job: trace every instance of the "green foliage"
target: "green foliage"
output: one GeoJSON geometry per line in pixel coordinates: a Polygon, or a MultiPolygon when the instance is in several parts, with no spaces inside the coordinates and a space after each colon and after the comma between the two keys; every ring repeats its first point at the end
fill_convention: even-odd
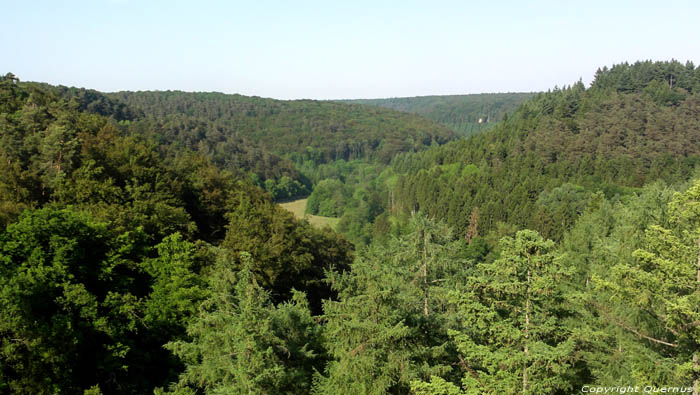
{"type": "Polygon", "coordinates": [[[370,164],[359,160],[347,162],[342,159],[331,163],[314,166],[306,161],[301,169],[316,185],[307,203],[307,212],[313,214],[337,216],[341,217],[336,229],[356,245],[368,245],[375,233],[373,224],[375,220],[385,209],[386,189],[381,179],[381,173],[386,167],[380,164],[370,164]]]}
{"type": "Polygon", "coordinates": [[[571,328],[566,326],[573,313],[566,309],[561,283],[567,278],[567,271],[562,265],[561,258],[553,252],[554,243],[531,231],[521,231],[513,238],[502,238],[501,257],[496,261],[479,265],[475,274],[468,279],[468,292],[452,294],[459,307],[458,313],[464,327],[459,331],[450,331],[464,360],[466,373],[461,383],[467,393],[554,393],[558,391],[572,392],[575,386],[570,377],[576,377],[575,365],[577,344],[571,328]]]}
{"type": "Polygon", "coordinates": [[[504,119],[508,113],[513,112],[523,102],[532,97],[534,93],[493,93],[489,94],[455,95],[411,97],[403,98],[346,100],[341,102],[363,104],[373,106],[390,108],[399,111],[416,114],[438,122],[450,128],[462,136],[466,136],[486,130],[495,123],[504,119]]]}
{"type": "Polygon", "coordinates": [[[317,377],[314,393],[356,393],[360,394],[405,393],[409,391],[412,381],[434,375],[450,376],[455,358],[454,350],[445,334],[453,314],[445,308],[446,289],[456,287],[464,268],[454,252],[455,246],[451,244],[450,233],[444,226],[418,215],[412,220],[413,232],[382,247],[372,246],[358,257],[346,273],[330,273],[329,280],[338,292],[338,301],[325,301],[324,306],[325,330],[328,341],[327,349],[333,360],[327,365],[325,374],[317,377]]]}
{"type": "Polygon", "coordinates": [[[675,194],[668,206],[667,226],[655,224],[649,226],[642,241],[643,247],[634,251],[631,259],[619,261],[610,268],[606,276],[594,276],[593,281],[597,289],[608,294],[628,311],[627,315],[617,318],[616,325],[635,335],[665,357],[665,364],[670,364],[666,379],[683,382],[697,381],[700,374],[697,364],[697,351],[700,347],[700,265],[700,253],[700,183],[696,183],[684,192],[675,194]]]}
{"type": "Polygon", "coordinates": [[[322,230],[314,228],[306,222],[294,219],[293,214],[266,199],[252,200],[242,194],[234,201],[227,216],[229,220],[228,230],[221,246],[236,253],[249,252],[256,263],[254,269],[258,280],[266,289],[270,290],[275,301],[279,302],[289,298],[294,287],[307,293],[312,303],[312,310],[319,313],[321,300],[331,295],[329,288],[323,283],[324,271],[332,269],[344,270],[352,260],[352,246],[342,237],[327,228],[322,230]]]}
{"type": "Polygon", "coordinates": [[[644,184],[661,179],[673,184],[689,179],[700,160],[700,145],[694,135],[700,128],[696,115],[700,99],[694,86],[698,83],[697,69],[691,64],[645,62],[631,66],[620,66],[600,73],[591,88],[586,89],[580,81],[571,86],[536,95],[507,119],[487,132],[417,153],[396,155],[390,170],[399,177],[389,192],[389,211],[403,216],[418,210],[445,221],[459,233],[466,234],[470,213],[478,207],[480,215],[479,234],[489,234],[499,222],[536,230],[557,241],[580,215],[587,194],[602,191],[608,198],[633,193],[644,184]],[[631,89],[619,87],[625,77],[634,85],[631,89]],[[476,167],[479,171],[456,171],[469,166],[476,167]],[[676,82],[672,90],[668,83],[671,74],[676,82]]]}
{"type": "MultiPolygon", "coordinates": [[[[692,62],[683,63],[673,60],[665,62],[639,61],[632,64],[626,62],[615,65],[610,68],[605,67],[597,70],[592,86],[597,89],[613,90],[626,93],[633,92],[639,92],[649,89],[658,92],[663,84],[668,88],[667,93],[672,91],[681,96],[690,93],[697,93],[700,89],[700,80],[696,71],[697,69],[692,62]]],[[[662,104],[672,104],[673,100],[669,102],[664,100],[662,104]]]]}
{"type": "Polygon", "coordinates": [[[582,187],[568,183],[566,183],[549,191],[543,191],[540,195],[536,203],[541,209],[541,215],[540,220],[544,225],[548,224],[547,234],[560,235],[573,226],[574,222],[584,211],[586,207],[589,193],[582,187]]]}
{"type": "Polygon", "coordinates": [[[315,215],[334,217],[339,217],[343,215],[343,210],[351,196],[352,191],[347,188],[342,182],[337,179],[326,179],[320,181],[315,187],[308,199],[307,204],[307,213],[315,215]]]}
{"type": "Polygon", "coordinates": [[[415,381],[411,382],[411,393],[418,395],[459,395],[463,394],[459,387],[445,380],[438,376],[432,376],[429,382],[415,381]]]}
{"type": "Polygon", "coordinates": [[[197,262],[197,257],[195,245],[184,240],[180,234],[176,233],[167,237],[156,247],[159,255],[155,258],[146,260],[143,264],[143,268],[151,277],[151,291],[145,305],[145,320],[150,326],[159,325],[165,329],[172,328],[184,328],[188,319],[196,313],[197,304],[206,297],[206,288],[204,282],[199,274],[201,262],[197,262]]]}
{"type": "Polygon", "coordinates": [[[231,95],[172,92],[103,94],[93,91],[19,82],[11,73],[0,78],[0,334],[0,393],[198,393],[400,393],[433,394],[522,393],[573,393],[585,385],[689,385],[700,380],[697,358],[700,345],[700,182],[685,183],[698,172],[698,69],[675,62],[643,62],[601,70],[589,90],[581,83],[535,96],[488,132],[437,147],[453,134],[417,117],[365,106],[306,101],[283,102],[231,95]],[[317,230],[276,205],[273,200],[308,193],[309,212],[336,216],[344,238],[329,229],[317,230]]]}
{"type": "Polygon", "coordinates": [[[263,184],[265,190],[270,194],[273,199],[288,199],[308,195],[309,192],[307,186],[302,184],[298,181],[292,179],[288,176],[284,175],[277,181],[270,179],[265,180],[263,184]]]}
{"type": "MultiPolygon", "coordinates": [[[[297,163],[310,160],[318,164],[336,160],[369,159],[387,163],[395,153],[423,149],[435,143],[443,143],[453,138],[453,133],[446,128],[420,117],[385,109],[369,108],[365,106],[306,100],[286,101],[217,93],[191,93],[170,91],[166,92],[121,92],[106,95],[144,112],[149,119],[158,120],[156,124],[149,125],[150,129],[158,130],[166,141],[187,145],[195,149],[212,152],[215,164],[239,157],[232,154],[231,149],[245,150],[247,145],[262,147],[264,151],[259,154],[265,163],[274,162],[269,153],[288,155],[297,163]]],[[[262,177],[271,178],[266,174],[252,171],[262,177]]],[[[295,178],[291,172],[286,172],[289,177],[295,178]]],[[[255,162],[249,160],[247,168],[255,162]]]]}
{"type": "Polygon", "coordinates": [[[144,234],[138,231],[117,235],[110,232],[105,224],[91,222],[88,217],[68,210],[43,209],[35,212],[26,212],[16,224],[10,225],[0,239],[0,305],[0,382],[6,382],[9,390],[19,393],[75,393],[99,384],[112,390],[119,388],[129,391],[144,390],[151,380],[163,379],[162,372],[147,365],[148,353],[153,351],[156,359],[159,353],[151,347],[144,349],[137,335],[144,328],[141,316],[145,291],[136,285],[144,279],[137,262],[144,254],[144,234]]]}
{"type": "MultiPolygon", "coordinates": [[[[293,298],[293,287],[309,291],[316,311],[320,311],[321,298],[333,295],[323,281],[325,270],[335,267],[343,268],[351,259],[352,246],[330,230],[319,231],[286,215],[270,201],[270,196],[252,184],[246,168],[221,170],[202,154],[187,152],[175,146],[166,153],[156,133],[134,117],[141,115],[93,91],[57,88],[41,84],[21,83],[10,74],[0,79],[0,226],[7,231],[0,235],[0,291],[3,295],[0,330],[0,393],[146,393],[171,381],[184,369],[183,363],[161,345],[188,338],[185,329],[191,323],[200,303],[210,295],[205,279],[211,268],[215,246],[221,243],[235,251],[242,246],[258,246],[250,251],[265,258],[255,269],[279,302],[293,298]],[[246,232],[229,231],[243,225],[246,232]]],[[[300,309],[282,306],[274,316],[274,324],[289,328],[288,322],[310,320],[300,309]]],[[[274,183],[283,193],[294,194],[307,185],[284,175],[274,183]]],[[[293,376],[310,378],[316,366],[303,365],[293,376]]],[[[297,347],[298,340],[290,339],[290,347],[297,347]]]]}
{"type": "Polygon", "coordinates": [[[323,362],[323,351],[320,346],[320,329],[311,316],[303,293],[295,293],[291,302],[276,307],[271,304],[269,295],[257,283],[252,270],[255,266],[249,254],[241,254],[242,269],[236,273],[233,268],[237,266],[227,259],[220,259],[210,277],[211,295],[201,306],[195,320],[188,326],[187,331],[192,340],[172,342],[166,346],[186,362],[187,367],[176,384],[171,387],[172,393],[195,393],[199,392],[236,394],[267,393],[292,394],[308,392],[311,384],[311,372],[323,362]]]}

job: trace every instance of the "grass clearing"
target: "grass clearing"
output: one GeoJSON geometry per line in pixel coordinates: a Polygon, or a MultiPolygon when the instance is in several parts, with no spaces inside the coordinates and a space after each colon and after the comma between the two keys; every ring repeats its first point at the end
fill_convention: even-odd
{"type": "Polygon", "coordinates": [[[305,214],[307,202],[306,198],[283,203],[278,203],[281,207],[293,213],[297,219],[306,219],[311,224],[316,227],[321,228],[328,226],[335,230],[340,219],[341,218],[328,217],[305,214]]]}

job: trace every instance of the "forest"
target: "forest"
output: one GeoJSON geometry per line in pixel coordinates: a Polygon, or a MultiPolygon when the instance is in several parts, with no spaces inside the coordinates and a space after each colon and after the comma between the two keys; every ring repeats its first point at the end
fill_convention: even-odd
{"type": "Polygon", "coordinates": [[[215,93],[159,92],[102,92],[18,80],[11,72],[0,78],[0,394],[405,394],[428,395],[489,394],[574,394],[606,387],[638,387],[638,392],[699,393],[700,381],[700,66],[674,61],[624,63],[598,69],[589,87],[580,81],[540,93],[397,99],[372,103],[277,100],[215,93]],[[315,227],[279,207],[278,200],[307,196],[307,212],[340,219],[336,229],[315,227]],[[482,129],[465,129],[485,107],[495,122],[482,129]]]}
{"type": "Polygon", "coordinates": [[[343,100],[339,102],[362,104],[373,106],[389,108],[404,112],[416,114],[443,124],[462,136],[466,136],[481,132],[501,121],[508,114],[516,110],[521,103],[531,98],[535,93],[515,92],[513,93],[490,93],[463,95],[426,96],[380,99],[367,99],[343,100]]]}

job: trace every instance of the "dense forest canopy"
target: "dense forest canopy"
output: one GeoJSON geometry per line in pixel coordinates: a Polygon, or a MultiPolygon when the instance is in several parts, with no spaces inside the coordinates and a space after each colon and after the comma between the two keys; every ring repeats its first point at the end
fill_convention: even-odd
{"type": "MultiPolygon", "coordinates": [[[[317,163],[324,163],[335,160],[372,159],[387,163],[397,152],[413,152],[435,144],[441,144],[453,138],[453,131],[420,117],[389,110],[356,105],[350,105],[308,100],[284,101],[254,97],[216,93],[192,93],[170,91],[166,92],[120,92],[107,95],[145,113],[148,117],[163,121],[167,130],[169,123],[176,124],[186,119],[201,122],[200,135],[187,136],[197,142],[211,145],[215,141],[241,137],[259,144],[272,153],[289,156],[296,160],[312,160],[317,163]]],[[[184,128],[187,134],[192,134],[191,129],[184,128]]]]}
{"type": "Polygon", "coordinates": [[[463,233],[467,231],[469,215],[476,209],[479,213],[479,229],[484,235],[504,223],[537,230],[557,240],[580,213],[586,196],[600,190],[608,197],[625,194],[654,180],[660,179],[672,183],[684,181],[692,175],[700,157],[699,128],[700,97],[694,93],[700,74],[693,64],[640,62],[632,65],[623,64],[599,71],[591,87],[587,89],[580,82],[537,95],[491,131],[414,155],[399,155],[392,161],[392,168],[398,179],[391,193],[391,210],[398,212],[423,211],[432,216],[443,219],[463,233]],[[671,78],[684,83],[670,83],[671,78]]]}
{"type": "Polygon", "coordinates": [[[320,311],[320,301],[333,293],[323,281],[325,269],[346,267],[352,259],[352,245],[330,230],[316,230],[275,205],[269,195],[250,183],[243,169],[232,173],[217,168],[204,156],[184,150],[164,152],[157,141],[110,118],[86,111],[75,97],[67,98],[42,85],[21,83],[11,73],[0,79],[0,158],[0,218],[4,229],[0,239],[0,322],[0,393],[79,393],[94,386],[104,393],[145,393],[171,382],[184,365],[162,347],[166,342],[187,339],[185,327],[209,292],[206,277],[220,264],[231,270],[245,265],[239,256],[243,251],[256,264],[247,266],[275,303],[286,300],[293,292],[307,292],[314,312],[320,311]]]}
{"type": "Polygon", "coordinates": [[[304,101],[286,102],[211,93],[154,92],[103,94],[99,92],[23,82],[8,73],[0,81],[0,393],[313,394],[566,394],[635,386],[649,393],[698,393],[700,389],[700,222],[700,70],[691,63],[647,61],[601,68],[589,88],[579,82],[532,96],[490,130],[459,140],[448,130],[420,117],[361,105],[304,101]],[[309,189],[308,210],[340,217],[337,231],[314,228],[278,207],[269,191],[280,187],[309,189]],[[267,156],[262,165],[270,173],[258,173],[256,155],[267,156]]]}
{"type": "Polygon", "coordinates": [[[484,130],[503,119],[508,113],[512,113],[523,102],[531,98],[535,93],[486,93],[484,94],[429,96],[377,99],[344,100],[339,102],[363,104],[373,106],[389,108],[400,111],[419,115],[438,122],[450,128],[463,136],[470,135],[484,130]]]}

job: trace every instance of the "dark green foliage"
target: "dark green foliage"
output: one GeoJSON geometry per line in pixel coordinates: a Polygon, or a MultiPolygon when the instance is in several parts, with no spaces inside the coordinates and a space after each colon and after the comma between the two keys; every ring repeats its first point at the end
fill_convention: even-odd
{"type": "Polygon", "coordinates": [[[93,222],[86,216],[67,210],[42,209],[22,216],[18,223],[9,226],[0,239],[0,316],[0,336],[2,347],[0,354],[0,382],[6,383],[6,390],[18,393],[76,393],[97,384],[107,393],[139,391],[147,389],[150,383],[164,380],[168,368],[166,360],[156,345],[142,342],[150,337],[143,321],[143,299],[149,291],[144,285],[147,277],[142,271],[139,262],[147,251],[144,241],[145,236],[140,230],[119,234],[112,233],[106,224],[93,222]],[[150,365],[157,360],[161,365],[150,365]]]}
{"type": "MultiPolygon", "coordinates": [[[[92,91],[66,91],[41,84],[20,83],[13,75],[0,78],[0,226],[10,225],[0,237],[0,291],[3,295],[0,330],[0,393],[147,393],[174,380],[183,368],[183,362],[161,346],[187,337],[185,329],[210,291],[205,280],[217,251],[210,243],[226,245],[236,252],[243,245],[267,261],[258,260],[254,269],[280,302],[292,297],[293,287],[308,291],[318,312],[322,298],[332,294],[324,281],[324,270],[349,264],[352,246],[333,232],[313,229],[306,223],[295,220],[271,201],[270,196],[252,184],[247,169],[220,170],[203,155],[174,148],[166,153],[151,131],[139,129],[147,124],[127,121],[116,123],[127,110],[92,91]]],[[[275,325],[287,327],[304,315],[308,308],[283,306],[275,316],[275,325]]],[[[305,185],[285,176],[276,181],[276,187],[288,194],[301,193],[305,185]]],[[[292,377],[305,376],[308,388],[313,367],[305,364],[292,377]]],[[[295,337],[290,340],[291,347],[303,348],[295,337]]]]}
{"type": "MultiPolygon", "coordinates": [[[[444,127],[419,117],[394,111],[363,106],[305,100],[285,101],[216,93],[190,93],[169,91],[165,92],[121,92],[107,95],[144,112],[150,118],[164,120],[163,131],[172,134],[181,129],[181,137],[164,135],[171,142],[189,140],[194,148],[200,143],[209,149],[215,144],[228,144],[241,138],[259,144],[269,152],[290,155],[296,163],[309,159],[318,164],[340,159],[373,159],[387,163],[396,152],[416,151],[434,144],[443,143],[453,138],[453,133],[444,127]],[[200,126],[175,128],[168,125],[191,121],[200,126]]],[[[230,151],[217,151],[214,161],[219,157],[231,157],[230,151]]]]}
{"type": "Polygon", "coordinates": [[[39,88],[49,90],[72,103],[76,104],[79,111],[103,116],[112,118],[117,121],[132,121],[144,115],[123,103],[108,97],[106,94],[90,89],[60,86],[54,86],[38,83],[39,88]]]}
{"type": "Polygon", "coordinates": [[[266,199],[251,200],[247,195],[242,194],[232,199],[232,205],[227,215],[229,222],[226,237],[220,246],[235,252],[249,252],[256,263],[254,270],[259,282],[272,293],[273,301],[280,302],[286,300],[292,295],[292,287],[307,293],[311,301],[312,309],[315,313],[320,312],[321,300],[331,296],[328,286],[322,281],[325,271],[334,268],[338,270],[345,270],[352,260],[352,245],[342,237],[328,229],[321,230],[314,228],[306,222],[294,219],[293,214],[266,199]]]}
{"type": "MultiPolygon", "coordinates": [[[[477,207],[480,213],[479,232],[487,235],[501,221],[520,227],[536,229],[548,237],[558,240],[580,213],[584,198],[589,192],[603,191],[607,197],[627,194],[647,183],[657,179],[675,182],[687,180],[700,160],[700,141],[696,138],[700,125],[697,115],[700,104],[700,98],[692,89],[684,92],[676,105],[659,104],[657,98],[644,90],[659,82],[642,78],[639,82],[639,89],[629,91],[609,89],[602,81],[587,90],[580,82],[570,87],[540,94],[524,104],[507,120],[488,132],[416,154],[397,156],[392,163],[392,170],[400,176],[391,192],[390,209],[393,213],[408,213],[419,210],[445,220],[460,233],[466,232],[470,213],[477,207]],[[544,198],[566,183],[577,185],[586,190],[574,193],[579,197],[544,198]],[[566,203],[573,198],[579,201],[566,203]]],[[[700,78],[689,66],[682,66],[684,73],[673,78],[686,79],[687,86],[693,86],[700,78]]],[[[598,79],[605,81],[609,73],[633,72],[639,66],[622,67],[599,73],[598,79]]],[[[659,68],[676,68],[680,63],[658,63],[659,68]]]]}
{"type": "Polygon", "coordinates": [[[692,64],[642,62],[600,70],[591,89],[579,84],[537,95],[488,132],[439,147],[424,148],[453,137],[429,122],[387,110],[312,101],[285,102],[228,95],[172,92],[103,95],[98,92],[19,82],[11,73],[0,80],[0,393],[250,393],[394,393],[398,394],[575,393],[585,385],[700,386],[700,291],[700,188],[695,167],[700,157],[698,71],[692,64]],[[329,229],[318,230],[277,206],[272,199],[307,193],[311,185],[317,185],[308,200],[310,212],[339,216],[338,227],[357,247],[329,229]]]}
{"type": "MultiPolygon", "coordinates": [[[[658,92],[667,88],[666,92],[680,95],[679,99],[688,94],[698,93],[700,89],[700,81],[695,65],[689,61],[685,64],[673,60],[665,62],[641,61],[630,64],[626,62],[615,65],[610,68],[604,67],[596,72],[592,87],[599,89],[609,89],[624,93],[634,92],[638,93],[647,91],[658,92]]],[[[675,104],[673,100],[663,102],[663,104],[675,104]]]]}

